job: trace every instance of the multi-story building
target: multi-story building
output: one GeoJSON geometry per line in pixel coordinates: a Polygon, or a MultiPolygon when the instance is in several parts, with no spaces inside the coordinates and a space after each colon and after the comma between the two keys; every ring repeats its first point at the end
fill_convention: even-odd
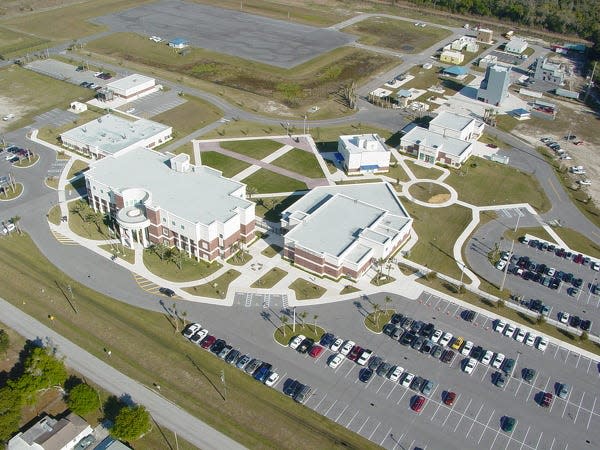
{"type": "Polygon", "coordinates": [[[493,32],[491,29],[479,28],[477,31],[477,40],[486,44],[491,44],[493,41],[493,32]]]}
{"type": "Polygon", "coordinates": [[[521,54],[527,49],[528,45],[527,41],[523,39],[517,38],[513,38],[505,44],[505,51],[508,53],[517,54],[521,54]]]}
{"type": "Polygon", "coordinates": [[[480,137],[484,130],[484,123],[480,121],[470,117],[446,111],[442,111],[434,118],[429,123],[429,130],[442,135],[466,141],[476,140],[480,137]]]}
{"type": "Polygon", "coordinates": [[[440,61],[443,62],[451,64],[459,64],[463,63],[464,59],[464,56],[461,52],[457,51],[449,50],[445,50],[441,53],[440,57],[440,61]]]}
{"type": "Polygon", "coordinates": [[[367,134],[363,135],[345,135],[339,137],[338,146],[338,152],[342,155],[344,168],[348,174],[354,174],[370,172],[386,172],[389,170],[390,156],[391,153],[381,138],[376,134],[367,134]]]}
{"type": "Polygon", "coordinates": [[[144,147],[151,148],[163,144],[172,138],[172,127],[144,119],[132,121],[116,115],[108,114],[59,135],[62,142],[65,147],[79,151],[90,156],[95,159],[100,159],[109,155],[117,156],[120,152],[125,152],[133,148],[144,147]]]}
{"type": "Polygon", "coordinates": [[[508,96],[508,89],[510,85],[510,68],[506,66],[497,64],[487,66],[485,76],[477,92],[477,99],[483,102],[491,104],[499,107],[508,96]]]}
{"type": "Polygon", "coordinates": [[[248,242],[254,238],[255,218],[255,204],[246,199],[246,185],[222,176],[221,172],[206,166],[198,166],[190,164],[188,155],[166,156],[150,149],[134,148],[115,155],[111,155],[93,163],[85,174],[88,200],[93,209],[112,216],[123,245],[133,249],[136,242],[146,248],[153,243],[176,247],[185,252],[191,257],[211,261],[219,257],[226,258],[235,252],[236,244],[248,242]]]}
{"type": "Polygon", "coordinates": [[[415,125],[413,128],[401,137],[400,146],[400,150],[412,155],[421,161],[431,164],[439,163],[449,165],[455,167],[459,167],[472,155],[474,143],[453,137],[449,133],[446,135],[427,129],[415,125]]]}
{"type": "Polygon", "coordinates": [[[412,224],[412,220],[400,202],[391,186],[387,182],[317,187],[300,199],[282,213],[281,225],[284,232],[284,257],[300,267],[316,274],[337,279],[343,276],[357,281],[377,260],[385,259],[394,254],[409,237],[412,224]]]}
{"type": "Polygon", "coordinates": [[[536,60],[536,67],[534,75],[534,79],[540,81],[545,81],[559,85],[563,85],[565,80],[565,69],[563,64],[549,60],[544,57],[538,57],[536,60]]]}

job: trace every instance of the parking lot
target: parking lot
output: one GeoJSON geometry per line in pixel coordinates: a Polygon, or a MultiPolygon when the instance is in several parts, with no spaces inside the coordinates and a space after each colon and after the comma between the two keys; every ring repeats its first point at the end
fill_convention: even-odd
{"type": "MultiPolygon", "coordinates": [[[[77,71],[77,66],[53,59],[40,59],[28,63],[25,67],[29,69],[48,76],[75,84],[79,85],[83,82],[90,82],[103,87],[110,82],[115,81],[116,77],[109,80],[104,80],[94,76],[94,72],[87,70],[77,71]]],[[[90,90],[90,94],[94,91],[90,90]]]]}
{"type": "Polygon", "coordinates": [[[166,92],[160,91],[147,95],[139,99],[130,102],[118,108],[120,110],[142,118],[148,119],[163,112],[167,111],[188,101],[176,92],[171,90],[166,92]]]}

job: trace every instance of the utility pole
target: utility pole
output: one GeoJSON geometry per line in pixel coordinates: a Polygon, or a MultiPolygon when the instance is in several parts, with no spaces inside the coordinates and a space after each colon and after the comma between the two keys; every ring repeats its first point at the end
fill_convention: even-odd
{"type": "Polygon", "coordinates": [[[221,381],[224,387],[224,399],[226,399],[227,395],[227,390],[225,376],[224,370],[222,368],[221,373],[221,381]]]}
{"type": "Polygon", "coordinates": [[[592,288],[596,285],[597,279],[598,278],[594,278],[594,279],[593,283],[589,286],[589,291],[587,301],[588,305],[592,294],[592,288]]]}
{"type": "Polygon", "coordinates": [[[293,331],[295,334],[296,318],[296,307],[293,307],[293,331]]]}
{"type": "MultiPolygon", "coordinates": [[[[513,253],[515,240],[513,239],[512,241],[511,248],[508,255],[508,260],[504,268],[502,282],[500,288],[500,292],[502,292],[503,291],[506,278],[510,261],[512,257],[513,253]]],[[[515,225],[515,232],[518,228],[519,222],[521,216],[519,214],[517,217],[516,227],[515,225]]]]}
{"type": "Polygon", "coordinates": [[[594,77],[596,68],[597,62],[595,62],[594,65],[592,72],[592,74],[589,81],[588,86],[584,100],[584,102],[587,101],[588,96],[590,91],[593,84],[594,77]]]}

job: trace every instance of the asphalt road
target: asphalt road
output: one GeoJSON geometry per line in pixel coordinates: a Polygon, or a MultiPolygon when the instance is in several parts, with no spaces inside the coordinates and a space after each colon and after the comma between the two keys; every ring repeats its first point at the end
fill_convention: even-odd
{"type": "Polygon", "coordinates": [[[2,315],[2,321],[27,339],[56,347],[59,355],[65,356],[65,363],[85,377],[119,397],[126,396],[131,397],[135,403],[144,405],[156,421],[199,448],[220,450],[225,449],[243,449],[244,447],[201,421],[149,388],[126,376],[112,367],[104,361],[97,358],[4,300],[0,298],[0,311],[2,315]]]}

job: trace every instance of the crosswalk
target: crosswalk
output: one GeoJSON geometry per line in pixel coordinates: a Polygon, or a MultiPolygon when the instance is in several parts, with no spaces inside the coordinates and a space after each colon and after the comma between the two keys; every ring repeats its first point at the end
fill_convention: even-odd
{"type": "Polygon", "coordinates": [[[52,233],[56,240],[60,243],[64,245],[77,245],[79,244],[75,241],[71,239],[56,231],[52,231],[52,233]]]}
{"type": "Polygon", "coordinates": [[[132,274],[138,286],[143,290],[154,294],[158,294],[159,292],[160,286],[153,282],[147,279],[142,276],[132,272],[132,274]]]}

